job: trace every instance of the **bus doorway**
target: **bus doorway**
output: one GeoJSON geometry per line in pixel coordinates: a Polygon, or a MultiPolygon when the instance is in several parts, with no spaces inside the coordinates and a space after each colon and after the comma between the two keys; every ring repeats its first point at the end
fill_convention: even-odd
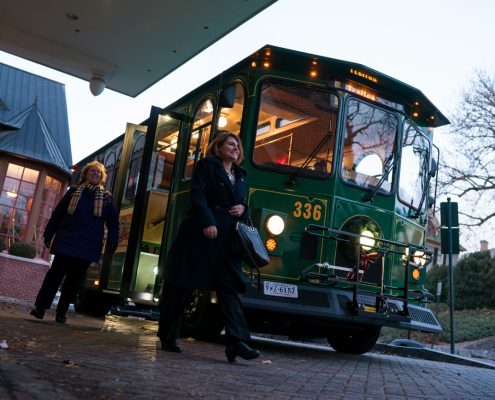
{"type": "Polygon", "coordinates": [[[132,212],[131,224],[121,283],[121,294],[136,304],[157,305],[160,297],[161,285],[159,278],[159,267],[164,261],[161,255],[166,253],[161,248],[165,244],[164,234],[170,195],[172,187],[174,169],[178,147],[181,120],[168,114],[162,114],[156,109],[152,109],[142,156],[142,161],[136,191],[135,202],[132,212]]]}

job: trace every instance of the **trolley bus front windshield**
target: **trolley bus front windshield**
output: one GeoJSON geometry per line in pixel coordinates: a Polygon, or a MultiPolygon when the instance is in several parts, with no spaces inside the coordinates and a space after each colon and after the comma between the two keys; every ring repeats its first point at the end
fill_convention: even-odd
{"type": "Polygon", "coordinates": [[[258,115],[257,131],[255,141],[254,160],[259,166],[287,173],[309,176],[326,177],[332,173],[332,160],[334,156],[335,140],[335,135],[327,136],[335,129],[338,112],[338,97],[325,89],[312,88],[305,85],[275,81],[265,81],[261,89],[261,96],[258,115]],[[308,158],[311,153],[312,157],[308,158]]]}

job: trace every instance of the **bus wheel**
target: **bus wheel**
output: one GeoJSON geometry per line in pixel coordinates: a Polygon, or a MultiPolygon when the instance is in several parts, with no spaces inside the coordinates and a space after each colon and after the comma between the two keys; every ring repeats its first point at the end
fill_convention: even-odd
{"type": "Polygon", "coordinates": [[[218,338],[223,328],[223,324],[221,319],[220,312],[217,305],[210,302],[210,291],[204,291],[196,290],[193,295],[191,302],[186,308],[182,317],[181,332],[181,337],[193,337],[197,339],[210,340],[214,340],[218,338]]]}
{"type": "Polygon", "coordinates": [[[330,333],[327,338],[329,343],[337,352],[355,354],[363,354],[371,350],[377,341],[380,335],[381,327],[369,326],[363,330],[355,331],[335,331],[330,333]]]}
{"type": "Polygon", "coordinates": [[[93,291],[85,290],[83,289],[78,292],[74,305],[75,311],[81,313],[87,314],[95,316],[105,316],[109,311],[112,305],[108,297],[100,293],[93,291]]]}

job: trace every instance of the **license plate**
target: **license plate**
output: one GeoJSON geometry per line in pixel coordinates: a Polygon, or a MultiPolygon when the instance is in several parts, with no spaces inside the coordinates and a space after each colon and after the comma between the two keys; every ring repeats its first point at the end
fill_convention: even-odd
{"type": "Polygon", "coordinates": [[[282,297],[298,298],[298,289],[296,285],[287,284],[281,283],[277,283],[268,281],[264,281],[264,294],[266,295],[282,297]]]}

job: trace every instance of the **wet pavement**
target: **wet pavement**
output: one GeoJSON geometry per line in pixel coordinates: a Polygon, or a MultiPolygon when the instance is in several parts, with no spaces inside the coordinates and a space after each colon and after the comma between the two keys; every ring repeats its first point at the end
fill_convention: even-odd
{"type": "Polygon", "coordinates": [[[223,344],[184,340],[180,343],[184,352],[180,354],[164,352],[157,347],[156,322],[112,316],[94,318],[70,312],[67,325],[54,322],[54,312],[50,310],[42,321],[29,316],[30,307],[26,304],[0,301],[0,399],[42,399],[299,399],[495,399],[495,369],[474,366],[380,353],[369,353],[361,356],[340,354],[325,346],[293,344],[259,338],[252,344],[262,352],[261,358],[250,361],[241,360],[231,365],[225,360],[223,344]]]}

